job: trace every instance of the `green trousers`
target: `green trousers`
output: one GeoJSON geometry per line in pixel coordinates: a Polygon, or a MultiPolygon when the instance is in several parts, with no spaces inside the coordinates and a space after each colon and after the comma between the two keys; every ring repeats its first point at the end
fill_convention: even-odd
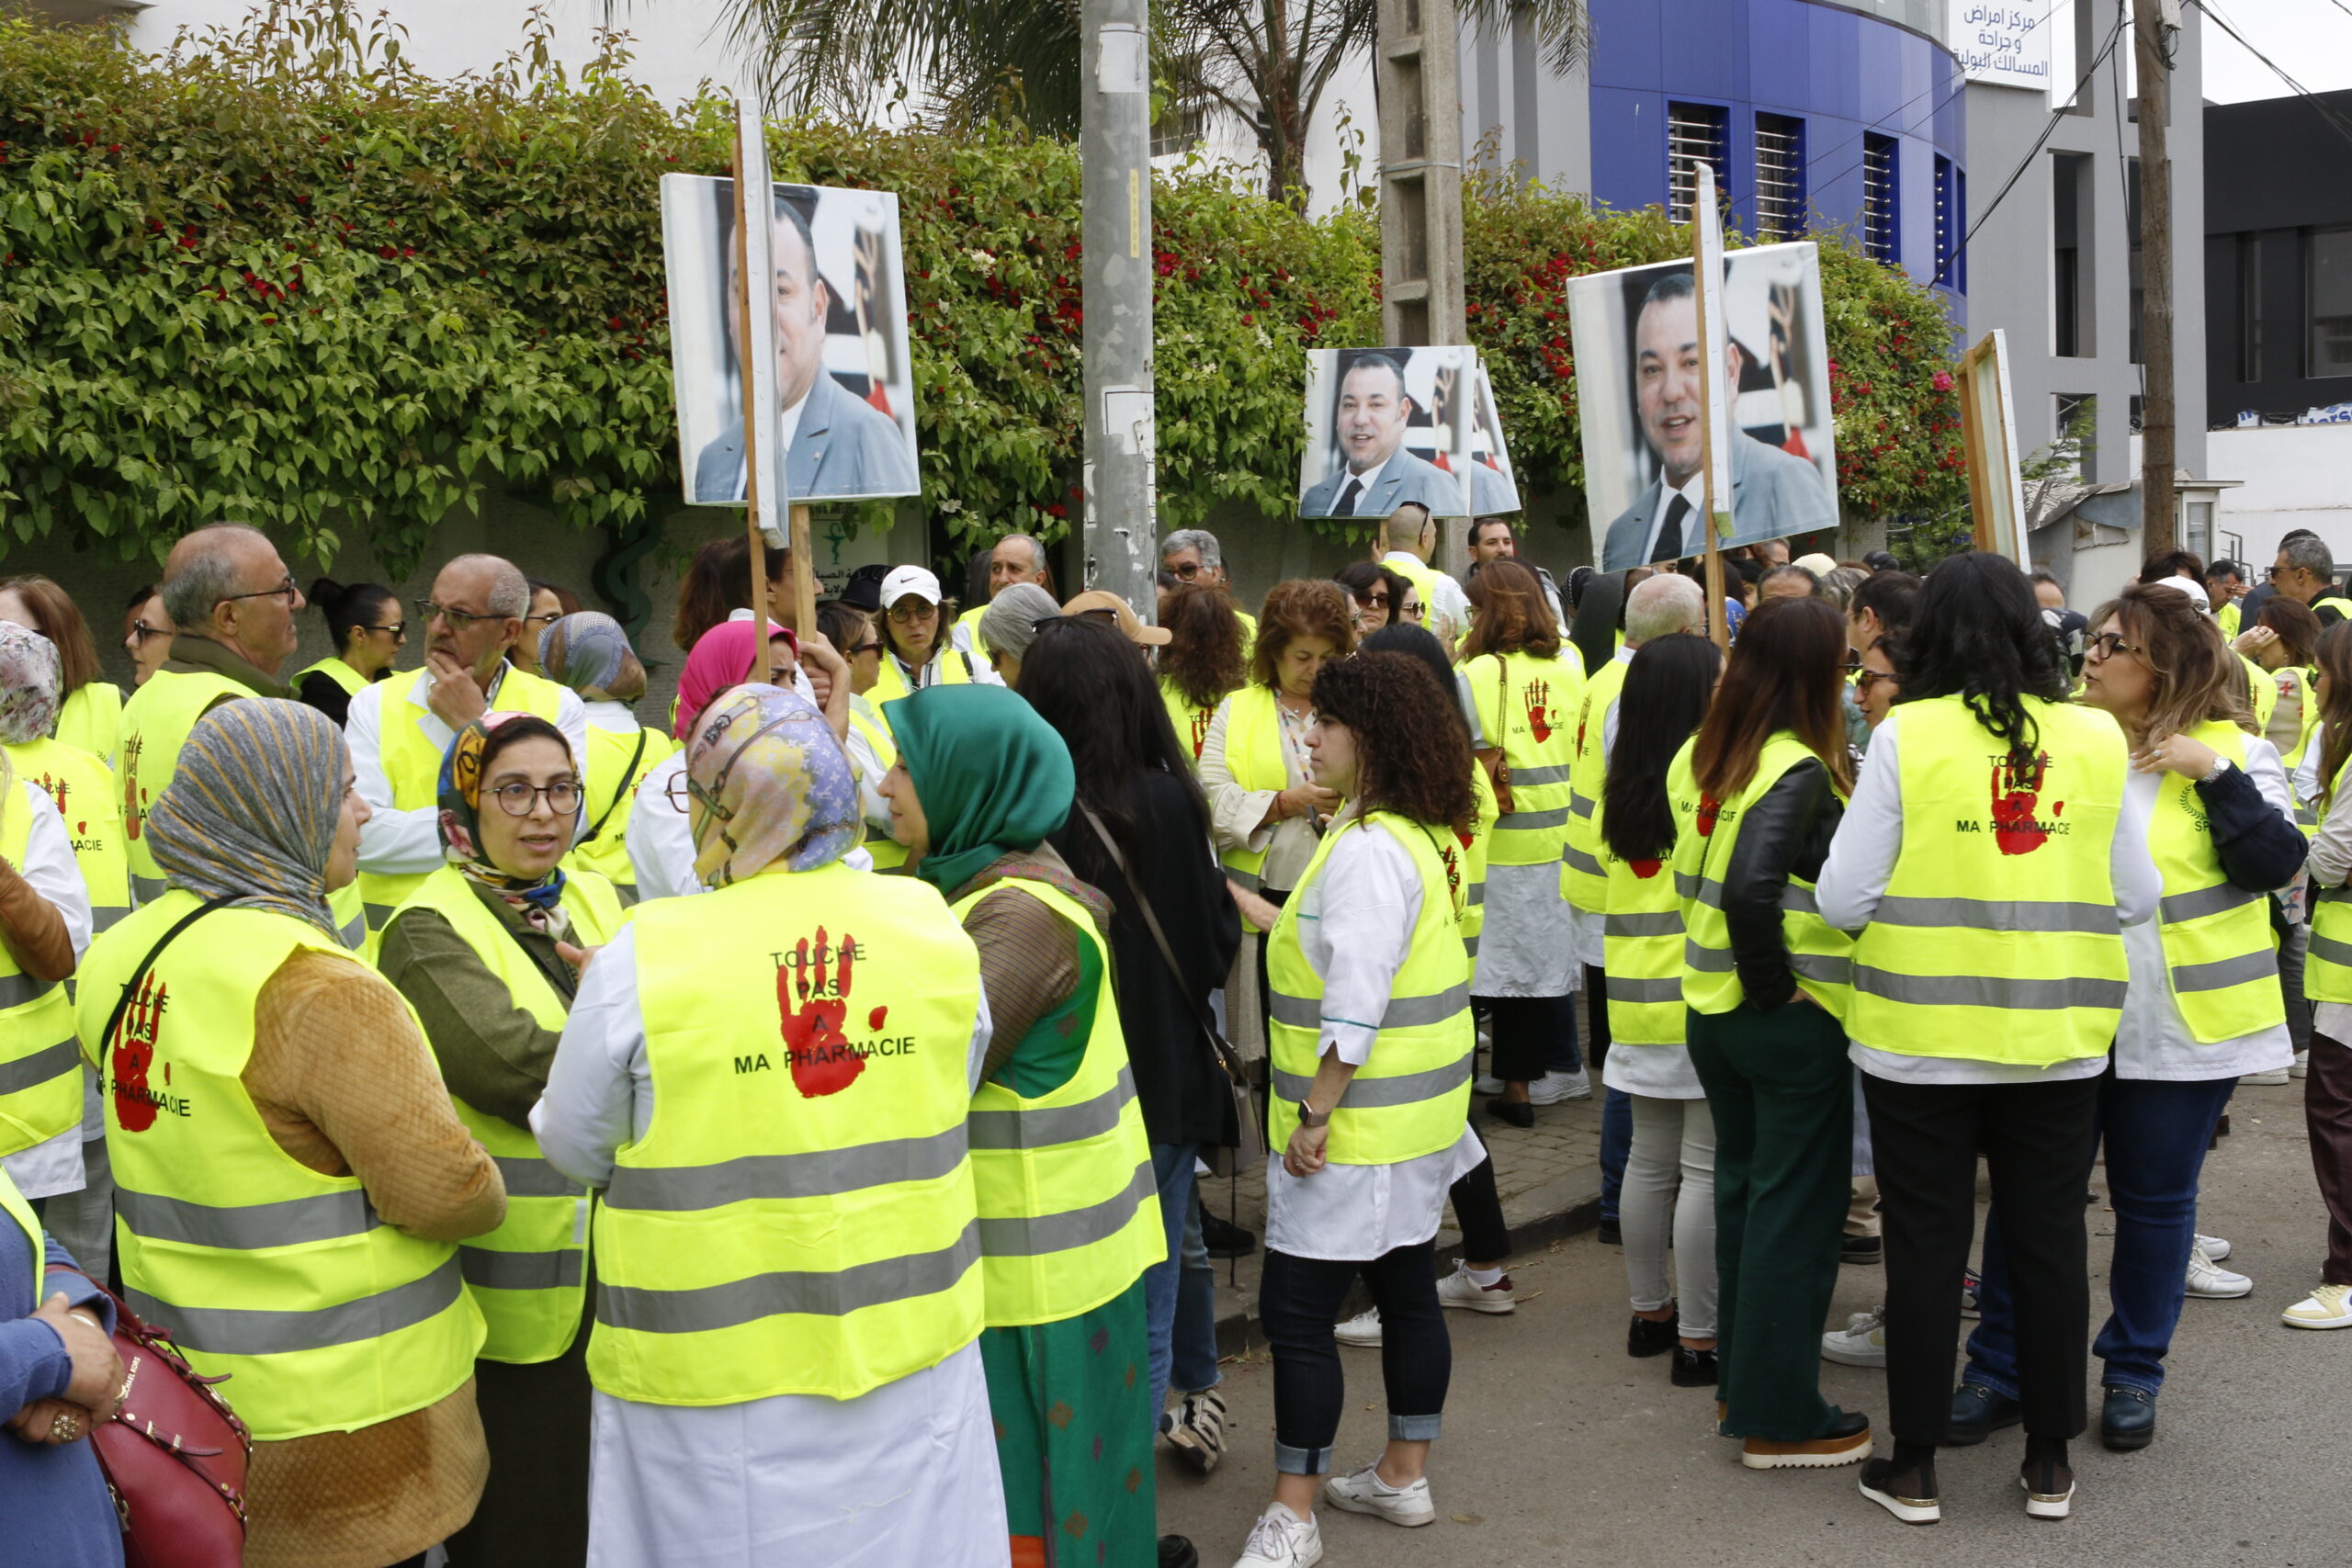
{"type": "Polygon", "coordinates": [[[1719,1394],[1728,1406],[1723,1430],[1729,1436],[1797,1442],[1825,1434],[1841,1416],[1818,1392],[1819,1338],[1837,1280],[1851,1169],[1852,1080],[1844,1032],[1832,1014],[1799,998],[1768,1013],[1745,1003],[1727,1014],[1687,1013],[1687,1044],[1714,1121],[1718,1284],[1719,1394]]]}

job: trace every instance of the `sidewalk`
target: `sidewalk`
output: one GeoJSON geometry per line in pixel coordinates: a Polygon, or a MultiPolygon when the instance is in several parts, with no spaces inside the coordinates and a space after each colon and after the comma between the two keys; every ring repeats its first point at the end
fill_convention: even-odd
{"type": "MultiPolygon", "coordinates": [[[[1523,1132],[1483,1115],[1483,1100],[1473,1099],[1472,1124],[1494,1157],[1497,1182],[1515,1256],[1541,1249],[1545,1243],[1596,1226],[1600,1212],[1599,1147],[1601,1099],[1597,1072],[1593,1097],[1537,1109],[1534,1128],[1523,1132]]],[[[1211,1213],[1232,1218],[1259,1235],[1261,1247],[1237,1261],[1212,1260],[1216,1272],[1219,1351],[1232,1356],[1260,1338],[1255,1308],[1264,1232],[1264,1181],[1262,1167],[1235,1177],[1202,1178],[1201,1190],[1211,1213]]],[[[1440,1266],[1448,1272],[1459,1237],[1450,1210],[1435,1241],[1440,1266]]]]}

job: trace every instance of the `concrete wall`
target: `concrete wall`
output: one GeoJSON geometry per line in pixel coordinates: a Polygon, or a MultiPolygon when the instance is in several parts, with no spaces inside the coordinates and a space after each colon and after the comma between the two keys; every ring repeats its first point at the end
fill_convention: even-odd
{"type": "Polygon", "coordinates": [[[2295,528],[2311,528],[2331,546],[2339,571],[2352,566],[2352,492],[2347,491],[2344,478],[2352,471],[2352,425],[2278,426],[2212,432],[2207,438],[2212,478],[2243,479],[2244,487],[2223,491],[2216,530],[2242,535],[2244,558],[2260,572],[2274,561],[2280,536],[2295,528]]]}

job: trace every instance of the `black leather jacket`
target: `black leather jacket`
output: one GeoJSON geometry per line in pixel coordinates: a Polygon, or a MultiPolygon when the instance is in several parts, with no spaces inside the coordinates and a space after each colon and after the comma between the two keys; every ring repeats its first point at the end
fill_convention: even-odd
{"type": "Polygon", "coordinates": [[[1770,1012],[1792,999],[1797,988],[1782,931],[1782,899],[1791,875],[1816,881],[1843,812],[1825,765],[1809,756],[1782,774],[1768,791],[1746,807],[1723,882],[1722,898],[1736,970],[1747,1000],[1760,1010],[1770,1012]]]}

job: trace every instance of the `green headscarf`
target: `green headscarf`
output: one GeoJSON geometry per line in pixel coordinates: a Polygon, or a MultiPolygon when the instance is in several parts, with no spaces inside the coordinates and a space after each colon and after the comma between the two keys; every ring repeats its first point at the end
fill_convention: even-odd
{"type": "Polygon", "coordinates": [[[978,684],[934,685],[884,705],[884,713],[929,825],[931,848],[914,868],[918,877],[949,896],[1005,855],[1033,849],[1063,825],[1073,806],[1076,775],[1065,741],[1024,700],[1008,689],[978,684]]]}

